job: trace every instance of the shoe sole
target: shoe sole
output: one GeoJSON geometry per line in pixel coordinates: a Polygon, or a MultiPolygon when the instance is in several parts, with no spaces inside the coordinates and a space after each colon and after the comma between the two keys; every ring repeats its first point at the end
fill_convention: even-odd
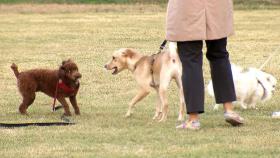
{"type": "Polygon", "coordinates": [[[227,118],[225,119],[226,121],[227,122],[233,126],[238,126],[243,125],[243,122],[242,121],[230,118],[227,118]]]}

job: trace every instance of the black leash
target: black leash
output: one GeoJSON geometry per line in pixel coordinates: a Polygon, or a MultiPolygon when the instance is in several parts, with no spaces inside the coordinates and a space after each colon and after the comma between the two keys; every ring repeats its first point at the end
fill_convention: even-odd
{"type": "Polygon", "coordinates": [[[156,87],[154,80],[153,73],[153,68],[154,62],[156,58],[157,55],[160,54],[165,47],[167,42],[167,40],[164,40],[160,46],[159,50],[156,54],[152,54],[151,57],[152,57],[151,64],[151,71],[150,69],[152,77],[152,81],[150,85],[150,86],[155,87],[156,87]]]}
{"type": "Polygon", "coordinates": [[[67,122],[50,122],[46,123],[0,123],[0,128],[16,128],[21,127],[36,126],[62,126],[75,125],[75,123],[67,122]]]}
{"type": "Polygon", "coordinates": [[[257,83],[261,85],[264,91],[263,95],[261,99],[262,100],[264,100],[267,96],[267,91],[265,87],[262,82],[258,79],[256,80],[259,82],[257,83]]]}
{"type": "Polygon", "coordinates": [[[164,40],[161,45],[159,49],[158,53],[162,53],[160,52],[164,49],[167,42],[167,40],[164,40]]]}
{"type": "Polygon", "coordinates": [[[53,109],[53,111],[56,111],[64,107],[61,105],[57,105],[59,106],[55,106],[53,109]]]}
{"type": "MultiPolygon", "coordinates": [[[[75,123],[70,121],[66,116],[62,115],[61,118],[62,122],[43,122],[27,123],[0,123],[0,128],[17,128],[21,127],[36,126],[64,126],[75,125],[75,123]]],[[[55,111],[61,108],[62,108],[61,104],[60,106],[55,107],[55,111]]]]}

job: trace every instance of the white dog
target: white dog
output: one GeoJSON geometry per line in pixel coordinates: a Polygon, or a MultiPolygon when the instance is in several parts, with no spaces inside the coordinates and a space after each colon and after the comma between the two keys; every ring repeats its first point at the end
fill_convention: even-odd
{"type": "MultiPolygon", "coordinates": [[[[242,68],[233,64],[231,64],[232,71],[235,88],[237,99],[243,109],[252,108],[256,109],[256,104],[261,101],[262,102],[269,100],[274,92],[277,81],[275,77],[270,74],[264,72],[259,69],[253,68],[249,68],[247,71],[242,68]]],[[[213,97],[214,97],[214,94],[213,87],[211,79],[207,87],[209,95],[213,97]]],[[[220,104],[216,104],[214,107],[215,110],[217,110],[220,104]]]]}

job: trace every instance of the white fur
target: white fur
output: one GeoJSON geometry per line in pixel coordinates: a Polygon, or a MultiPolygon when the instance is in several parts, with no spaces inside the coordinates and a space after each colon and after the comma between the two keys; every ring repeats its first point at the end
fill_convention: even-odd
{"type": "Polygon", "coordinates": [[[176,58],[177,58],[178,54],[177,53],[177,42],[170,42],[169,45],[170,57],[173,58],[171,57],[176,58]]]}
{"type": "MultiPolygon", "coordinates": [[[[252,108],[256,108],[256,104],[259,102],[263,102],[268,100],[271,99],[272,95],[275,90],[275,88],[277,81],[275,77],[271,75],[256,68],[249,68],[247,71],[240,67],[233,64],[231,65],[233,77],[237,99],[243,109],[252,108]],[[265,97],[264,93],[266,93],[265,97]]],[[[214,98],[214,94],[213,87],[211,79],[207,87],[208,91],[208,94],[214,98]]],[[[217,103],[214,107],[215,110],[217,110],[219,106],[217,103]]]]}

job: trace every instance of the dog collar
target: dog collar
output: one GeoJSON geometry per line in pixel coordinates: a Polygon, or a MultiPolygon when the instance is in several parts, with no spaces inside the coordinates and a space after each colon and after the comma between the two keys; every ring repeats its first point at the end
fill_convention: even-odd
{"type": "Polygon", "coordinates": [[[73,93],[77,90],[73,88],[68,86],[60,79],[58,83],[58,88],[61,89],[66,93],[73,93]]]}
{"type": "Polygon", "coordinates": [[[141,57],[135,64],[133,69],[132,72],[134,72],[137,68],[140,62],[142,61],[143,57],[141,57]]]}
{"type": "Polygon", "coordinates": [[[261,99],[262,100],[264,100],[267,96],[267,90],[266,89],[260,80],[257,79],[259,85],[260,84],[261,85],[264,91],[263,95],[261,99]]]}
{"type": "Polygon", "coordinates": [[[54,99],[52,107],[52,110],[55,111],[56,109],[55,105],[56,103],[58,93],[58,89],[62,89],[65,93],[70,93],[70,94],[75,92],[79,89],[75,89],[66,85],[61,79],[59,79],[56,85],[56,87],[54,95],[54,99]]]}

